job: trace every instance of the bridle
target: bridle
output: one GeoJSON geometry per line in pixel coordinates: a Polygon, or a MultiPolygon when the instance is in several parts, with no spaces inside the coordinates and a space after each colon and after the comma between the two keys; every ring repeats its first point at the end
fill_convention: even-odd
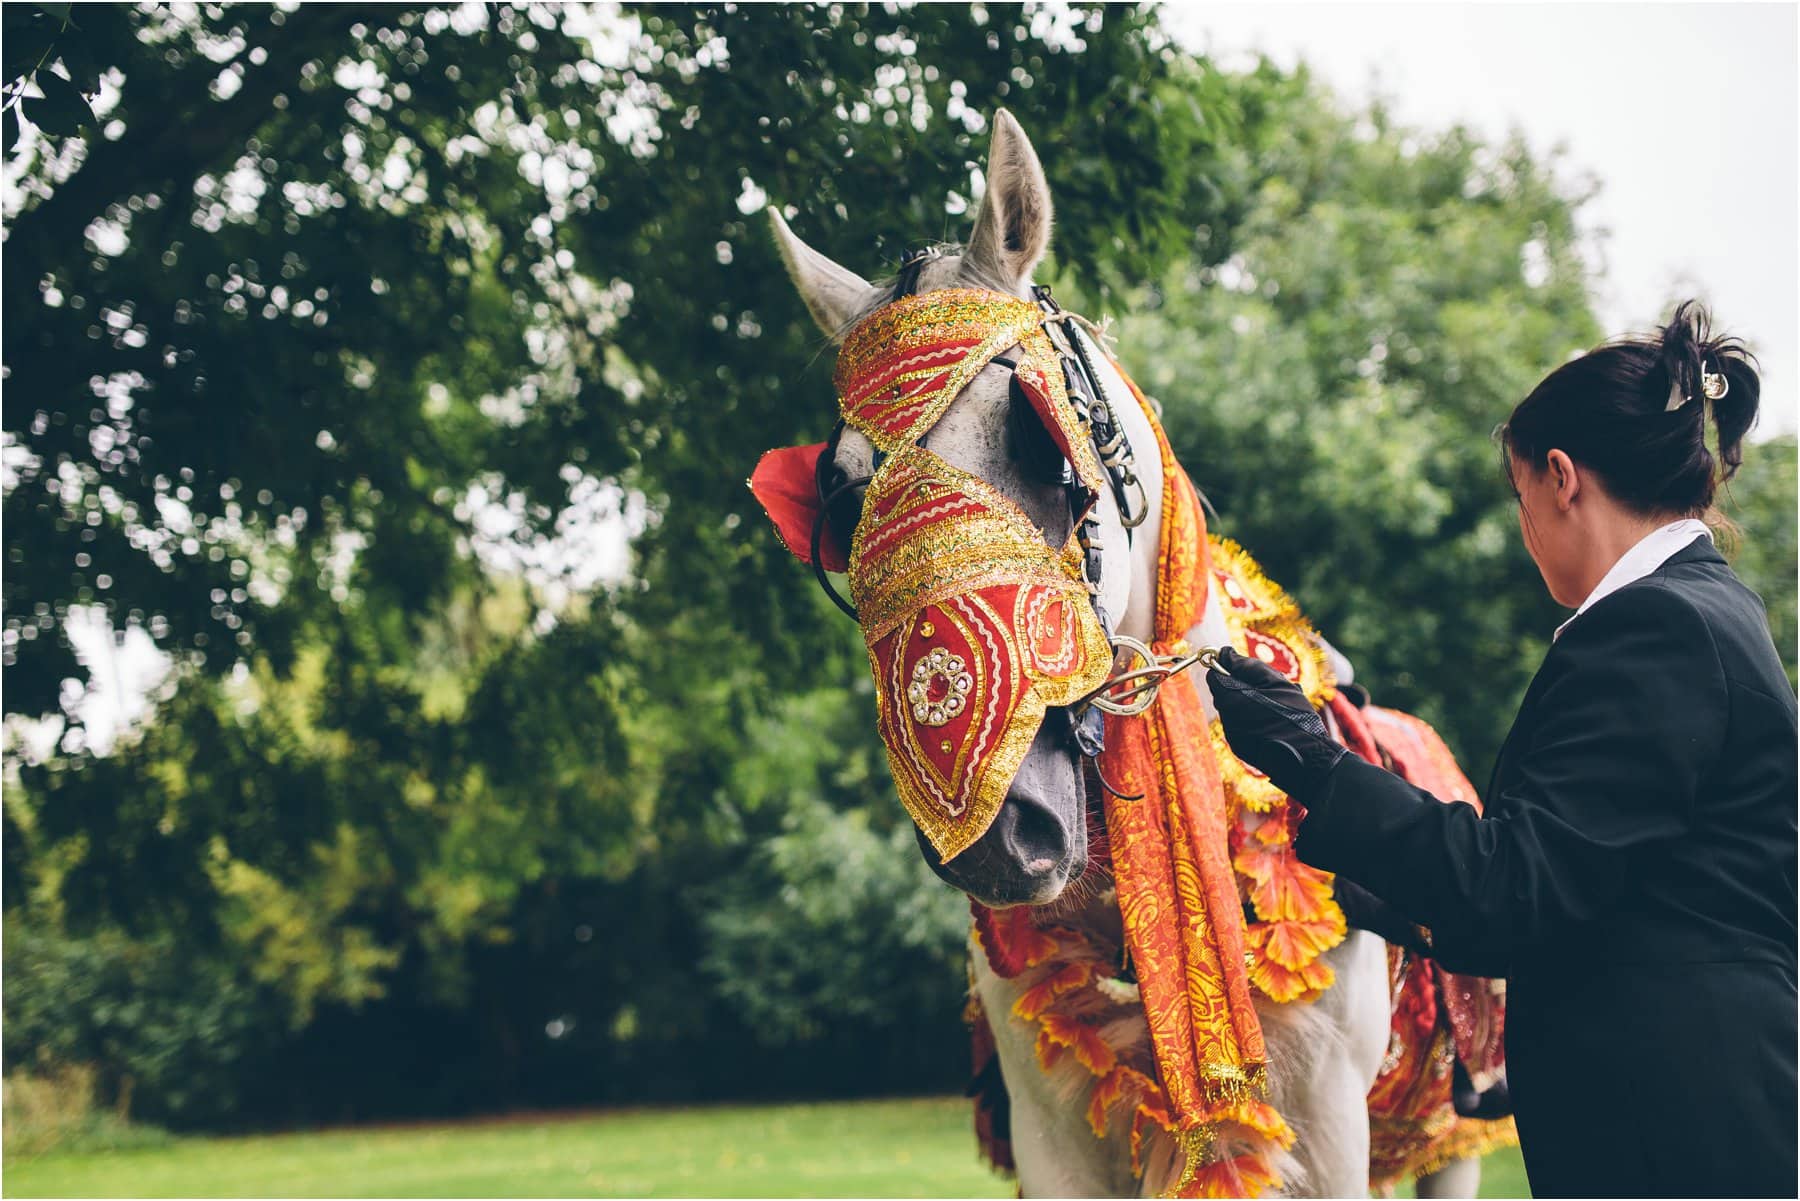
{"type": "MultiPolygon", "coordinates": [[[[1104,714],[1135,717],[1154,703],[1164,682],[1195,664],[1215,667],[1218,654],[1211,647],[1179,655],[1159,655],[1136,638],[1117,634],[1100,596],[1104,556],[1096,507],[1090,504],[1091,494],[1064,459],[1063,477],[1083,558],[1082,574],[1096,618],[1114,652],[1116,671],[1100,687],[1065,709],[1071,739],[1081,754],[1095,761],[1104,749],[1104,714]]],[[[1041,324],[1061,366],[1068,400],[1103,469],[1129,543],[1149,514],[1149,496],[1135,469],[1133,448],[1096,369],[1094,356],[1101,332],[1083,317],[1061,308],[1046,285],[1032,288],[1032,299],[1043,314],[1041,324]]],[[[853,619],[859,619],[857,608],[834,587],[823,564],[822,541],[835,501],[871,483],[887,457],[878,450],[869,475],[839,479],[834,457],[846,422],[840,417],[815,466],[815,489],[820,501],[811,530],[810,559],[819,585],[838,607],[853,619]]],[[[916,294],[923,266],[944,253],[935,249],[908,251],[886,304],[916,294]]],[[[1015,407],[1026,402],[1017,359],[1001,354],[988,362],[1010,369],[1009,394],[1015,407]]],[[[922,446],[929,429],[920,433],[916,443],[922,446]]],[[[1108,791],[1121,795],[1101,778],[1108,791]]]]}

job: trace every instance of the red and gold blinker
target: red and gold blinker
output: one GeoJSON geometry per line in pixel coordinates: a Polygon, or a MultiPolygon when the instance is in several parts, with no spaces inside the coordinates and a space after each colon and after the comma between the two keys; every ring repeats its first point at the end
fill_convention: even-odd
{"type": "Polygon", "coordinates": [[[920,447],[907,447],[888,461],[871,485],[849,563],[850,591],[857,604],[876,687],[879,727],[901,801],[944,861],[956,857],[984,833],[996,815],[1049,707],[1070,705],[1103,684],[1112,669],[1110,648],[1083,580],[1079,548],[1051,549],[1025,514],[987,484],[920,447]]]}

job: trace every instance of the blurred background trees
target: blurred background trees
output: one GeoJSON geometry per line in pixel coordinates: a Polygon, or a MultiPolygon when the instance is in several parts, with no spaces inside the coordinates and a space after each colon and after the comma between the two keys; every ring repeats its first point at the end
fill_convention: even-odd
{"type": "MultiPolygon", "coordinates": [[[[1379,697],[1436,721],[1479,780],[1557,618],[1520,549],[1490,429],[1545,370],[1597,338],[1569,195],[1527,150],[1344,110],[1302,73],[1222,71],[1169,46],[1150,11],[941,6],[307,6],[9,6],[4,362],[5,1052],[9,1071],[88,1070],[105,1103],[169,1124],[218,1126],[598,1102],[956,1087],[966,1066],[960,1021],[965,907],[926,871],[884,774],[857,636],[768,535],[742,483],[761,449],[821,437],[831,424],[830,357],[786,282],[759,209],[788,204],[801,235],[866,275],[890,269],[908,244],[965,234],[992,110],[1009,106],[1043,155],[1059,208],[1052,278],[1067,303],[1116,318],[1124,361],[1164,406],[1176,448],[1234,535],[1301,599],[1379,697]],[[166,668],[144,716],[114,736],[119,657],[152,642],[166,668]]],[[[1792,671],[1795,453],[1791,438],[1756,445],[1733,492],[1741,569],[1763,592],[1792,671]]]]}

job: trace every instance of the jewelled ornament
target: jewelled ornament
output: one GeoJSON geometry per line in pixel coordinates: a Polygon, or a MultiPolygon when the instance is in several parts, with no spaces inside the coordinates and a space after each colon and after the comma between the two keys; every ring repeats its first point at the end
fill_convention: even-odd
{"type": "Polygon", "coordinates": [[[973,686],[973,677],[966,671],[963,660],[941,647],[935,647],[915,664],[907,694],[915,720],[929,726],[942,726],[962,712],[968,695],[973,686]]]}

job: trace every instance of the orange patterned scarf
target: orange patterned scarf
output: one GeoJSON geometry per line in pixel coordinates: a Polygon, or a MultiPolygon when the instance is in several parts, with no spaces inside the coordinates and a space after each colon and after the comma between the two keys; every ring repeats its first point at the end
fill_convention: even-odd
{"type": "MultiPolygon", "coordinates": [[[[1137,717],[1108,717],[1103,772],[1118,791],[1141,799],[1106,798],[1105,812],[1125,941],[1138,981],[1172,1126],[1182,1143],[1187,1165],[1176,1192],[1209,1194],[1229,1176],[1268,1178],[1267,1166],[1248,1155],[1242,1163],[1218,1154],[1218,1146],[1243,1143],[1233,1133],[1254,1134],[1253,1142],[1291,1145],[1293,1134],[1275,1110],[1258,1099],[1266,1086],[1266,1050],[1254,1008],[1239,885],[1231,858],[1221,773],[1195,676],[1182,674],[1166,683],[1156,704],[1137,717]]],[[[1188,653],[1184,636],[1201,618],[1210,578],[1208,540],[1197,494],[1153,419],[1164,471],[1157,607],[1153,649],[1160,655],[1188,653]]]]}

